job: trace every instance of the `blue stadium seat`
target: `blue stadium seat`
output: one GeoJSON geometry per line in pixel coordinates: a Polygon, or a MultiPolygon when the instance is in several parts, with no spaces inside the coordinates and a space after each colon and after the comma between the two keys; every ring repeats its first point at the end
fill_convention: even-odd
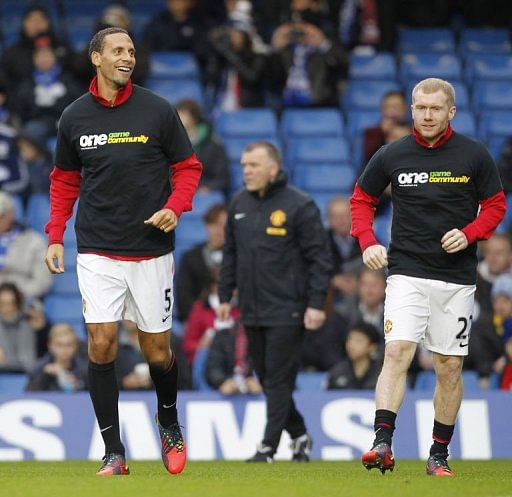
{"type": "Polygon", "coordinates": [[[81,51],[85,49],[88,45],[91,39],[92,35],[92,22],[91,25],[79,26],[75,26],[69,30],[69,38],[72,48],[76,51],[81,51]]]}
{"type": "Polygon", "coordinates": [[[33,229],[42,233],[44,232],[44,225],[49,221],[50,205],[48,194],[32,194],[28,201],[26,215],[28,226],[33,229]]]}
{"type": "Polygon", "coordinates": [[[341,98],[342,107],[346,110],[380,110],[381,102],[385,94],[391,91],[402,91],[402,87],[394,81],[351,81],[348,84],[341,98]]]}
{"type": "Polygon", "coordinates": [[[492,136],[487,140],[487,144],[490,152],[495,161],[499,159],[502,153],[504,144],[508,138],[507,136],[492,136]]]}
{"type": "Polygon", "coordinates": [[[475,139],[477,136],[477,132],[476,121],[474,115],[469,111],[457,111],[455,116],[451,124],[454,130],[455,131],[475,139]]]}
{"type": "Polygon", "coordinates": [[[354,139],[356,135],[362,134],[366,128],[372,127],[377,125],[380,121],[381,117],[380,111],[347,111],[347,129],[350,141],[354,139]]]}
{"type": "Polygon", "coordinates": [[[313,199],[321,212],[322,220],[326,220],[327,216],[327,208],[329,203],[331,199],[341,194],[341,191],[335,194],[331,193],[311,192],[310,194],[313,199]]]}
{"type": "Polygon", "coordinates": [[[218,191],[211,191],[209,192],[200,192],[196,193],[193,199],[193,210],[184,214],[187,218],[192,217],[202,217],[211,206],[218,203],[225,203],[225,199],[223,194],[218,191]]]}
{"type": "Polygon", "coordinates": [[[388,213],[376,217],[374,221],[374,230],[377,240],[385,247],[389,246],[391,235],[392,210],[390,209],[388,213]]]}
{"type": "Polygon", "coordinates": [[[480,53],[506,53],[512,50],[508,31],[504,29],[469,28],[462,31],[460,37],[460,47],[463,53],[467,56],[471,56],[480,53]]]}
{"type": "MultiPolygon", "coordinates": [[[[252,137],[236,138],[227,137],[223,139],[223,143],[230,162],[235,162],[240,166],[240,160],[244,149],[250,142],[254,141],[252,137]]],[[[267,140],[278,148],[282,153],[282,147],[280,142],[275,136],[273,139],[267,140]]]]}
{"type": "Polygon", "coordinates": [[[78,295],[57,295],[49,294],[45,299],[45,311],[48,318],[52,323],[67,323],[73,327],[76,332],[79,339],[82,340],[86,339],[87,333],[82,311],[82,298],[78,295]]]}
{"type": "Polygon", "coordinates": [[[293,164],[300,162],[305,163],[339,162],[351,162],[350,149],[348,142],[345,138],[329,138],[315,137],[311,138],[307,137],[299,139],[290,139],[287,145],[286,162],[289,168],[293,170],[293,164]]]}
{"type": "Polygon", "coordinates": [[[462,376],[463,383],[465,392],[477,392],[481,391],[478,372],[474,371],[463,371],[462,376]]]}
{"type": "Polygon", "coordinates": [[[180,240],[180,241],[189,245],[202,242],[206,240],[207,236],[203,221],[200,217],[189,217],[186,212],[181,218],[177,228],[176,229],[176,235],[180,240]]]}
{"type": "Polygon", "coordinates": [[[351,54],[349,60],[349,80],[395,80],[397,77],[397,65],[393,54],[381,52],[380,53],[363,55],[359,54],[351,54]]]}
{"type": "Polygon", "coordinates": [[[28,378],[26,374],[20,373],[0,373],[0,395],[19,394],[23,393],[28,382],[28,378]]]}
{"type": "Polygon", "coordinates": [[[77,249],[76,245],[65,243],[64,258],[64,262],[66,273],[69,269],[69,271],[76,271],[77,261],[77,249]]]}
{"type": "MultiPolygon", "coordinates": [[[[436,382],[436,377],[434,371],[421,371],[416,378],[415,389],[421,391],[428,391],[432,392],[435,388],[436,382]]],[[[463,371],[462,378],[465,392],[477,392],[481,391],[478,373],[474,371],[463,371]]]]}
{"type": "Polygon", "coordinates": [[[283,114],[281,121],[281,135],[287,138],[310,136],[319,136],[326,137],[330,136],[339,137],[343,135],[343,124],[340,112],[337,108],[330,109],[286,109],[283,114]]]}
{"type": "Polygon", "coordinates": [[[435,388],[436,382],[436,377],[434,371],[421,371],[417,374],[414,389],[420,391],[429,392],[433,392],[435,388]]]}
{"type": "Polygon", "coordinates": [[[53,323],[62,322],[75,322],[83,320],[82,307],[82,298],[79,296],[71,295],[48,295],[45,300],[45,310],[48,317],[53,323]]]}
{"type": "Polygon", "coordinates": [[[194,56],[188,52],[154,52],[151,54],[150,65],[150,70],[149,77],[157,79],[199,79],[199,70],[194,56]]]}
{"type": "Polygon", "coordinates": [[[416,82],[429,77],[437,77],[451,81],[460,80],[462,75],[461,68],[461,62],[455,54],[409,53],[401,56],[400,73],[401,80],[405,83],[414,81],[416,82]]]}
{"type": "Polygon", "coordinates": [[[495,136],[499,136],[503,137],[512,136],[512,120],[510,111],[501,111],[498,110],[494,111],[487,111],[483,113],[480,118],[479,133],[480,138],[485,141],[495,136]]]}
{"type": "Polygon", "coordinates": [[[65,272],[61,274],[53,276],[53,283],[50,292],[51,295],[78,296],[80,296],[80,291],[79,289],[77,275],[75,267],[66,267],[65,263],[65,272]]]}
{"type": "Polygon", "coordinates": [[[351,193],[356,179],[353,168],[349,165],[323,163],[315,164],[303,164],[299,163],[295,165],[293,176],[293,183],[298,187],[308,192],[316,192],[337,194],[344,193],[351,193]]]}
{"type": "Polygon", "coordinates": [[[297,376],[296,383],[296,389],[300,391],[316,392],[320,391],[325,390],[327,382],[327,374],[324,372],[299,372],[297,376]]]}
{"type": "Polygon", "coordinates": [[[496,109],[497,110],[512,109],[512,81],[477,81],[473,88],[473,97],[472,101],[474,110],[477,112],[496,109]]]}
{"type": "Polygon", "coordinates": [[[474,82],[478,80],[506,80],[512,83],[512,54],[479,54],[471,56],[466,62],[466,77],[470,82],[474,82]]]}
{"type": "Polygon", "coordinates": [[[273,112],[269,109],[244,109],[236,112],[224,112],[219,115],[215,121],[215,126],[216,132],[224,138],[230,137],[235,138],[246,138],[252,141],[258,139],[272,140],[277,138],[277,121],[273,112]]]}
{"type": "Polygon", "coordinates": [[[202,106],[204,102],[203,91],[199,82],[195,79],[157,79],[149,78],[146,82],[146,87],[169,101],[170,103],[175,104],[179,101],[185,99],[191,99],[197,102],[202,106]]]}
{"type": "Polygon", "coordinates": [[[13,201],[14,206],[15,220],[23,224],[25,220],[25,210],[21,196],[15,194],[11,196],[13,201]]]}
{"type": "Polygon", "coordinates": [[[209,385],[206,379],[206,368],[208,357],[208,349],[204,348],[199,348],[196,353],[192,367],[192,377],[193,387],[198,390],[203,391],[211,391],[213,390],[209,385]]]}
{"type": "Polygon", "coordinates": [[[243,169],[239,161],[234,161],[230,163],[230,174],[231,172],[230,178],[231,182],[230,189],[231,193],[233,193],[244,187],[243,178],[243,169]]]}
{"type": "MultiPolygon", "coordinates": [[[[469,92],[467,86],[464,82],[458,81],[451,81],[456,93],[456,104],[457,110],[469,110],[470,107],[469,102],[469,92]]],[[[412,103],[412,92],[418,81],[411,81],[407,86],[406,95],[408,103],[412,103]]]]}
{"type": "Polygon", "coordinates": [[[448,53],[455,51],[455,38],[452,30],[445,28],[405,28],[399,31],[399,50],[401,53],[412,52],[425,52],[448,53]]]}

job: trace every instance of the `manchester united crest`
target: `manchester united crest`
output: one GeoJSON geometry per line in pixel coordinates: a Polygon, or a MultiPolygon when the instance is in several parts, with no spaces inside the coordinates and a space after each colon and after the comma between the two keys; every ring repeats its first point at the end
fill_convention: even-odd
{"type": "Polygon", "coordinates": [[[386,319],[384,326],[384,330],[386,334],[390,333],[392,331],[393,325],[392,321],[388,319],[387,321],[386,319]]]}
{"type": "Polygon", "coordinates": [[[273,211],[270,216],[270,221],[273,227],[282,227],[286,222],[286,213],[282,210],[278,209],[278,210],[273,211]]]}

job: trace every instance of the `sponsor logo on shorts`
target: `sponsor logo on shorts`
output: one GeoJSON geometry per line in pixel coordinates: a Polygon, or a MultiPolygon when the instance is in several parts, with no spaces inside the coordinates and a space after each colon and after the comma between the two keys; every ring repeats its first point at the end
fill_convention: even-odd
{"type": "Polygon", "coordinates": [[[447,184],[460,183],[465,184],[469,182],[471,178],[465,175],[459,176],[452,176],[452,171],[432,171],[428,172],[404,172],[399,174],[397,179],[399,187],[416,187],[421,184],[432,183],[442,183],[447,184]]]}
{"type": "Polygon", "coordinates": [[[392,321],[388,319],[388,320],[385,321],[384,328],[385,333],[388,334],[392,331],[393,325],[392,321]]]}
{"type": "Polygon", "coordinates": [[[84,314],[87,312],[87,304],[85,299],[82,299],[83,310],[84,314]]]}

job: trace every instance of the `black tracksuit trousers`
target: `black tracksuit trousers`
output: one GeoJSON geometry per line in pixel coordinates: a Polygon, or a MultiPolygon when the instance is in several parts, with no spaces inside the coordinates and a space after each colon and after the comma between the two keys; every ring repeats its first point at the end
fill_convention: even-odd
{"type": "Polygon", "coordinates": [[[279,444],[282,431],[286,430],[293,440],[307,432],[303,418],[296,408],[293,397],[295,382],[299,367],[304,334],[303,326],[246,327],[249,355],[257,375],[262,385],[267,402],[267,422],[262,442],[276,450],[279,444]]]}

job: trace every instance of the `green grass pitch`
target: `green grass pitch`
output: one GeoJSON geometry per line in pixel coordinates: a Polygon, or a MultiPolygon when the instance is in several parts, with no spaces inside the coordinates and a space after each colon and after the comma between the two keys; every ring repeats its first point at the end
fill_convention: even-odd
{"type": "Polygon", "coordinates": [[[493,461],[452,461],[452,466],[457,475],[454,479],[427,477],[424,472],[424,463],[420,461],[398,461],[395,472],[382,475],[376,470],[368,472],[357,462],[312,462],[308,464],[295,464],[287,462],[277,462],[273,464],[249,464],[241,462],[189,462],[184,472],[177,476],[168,475],[159,461],[135,461],[130,463],[131,475],[124,477],[99,478],[94,475],[99,463],[86,461],[0,463],[0,495],[7,497],[147,497],[196,497],[367,497],[512,497],[512,461],[497,460],[493,461]]]}

